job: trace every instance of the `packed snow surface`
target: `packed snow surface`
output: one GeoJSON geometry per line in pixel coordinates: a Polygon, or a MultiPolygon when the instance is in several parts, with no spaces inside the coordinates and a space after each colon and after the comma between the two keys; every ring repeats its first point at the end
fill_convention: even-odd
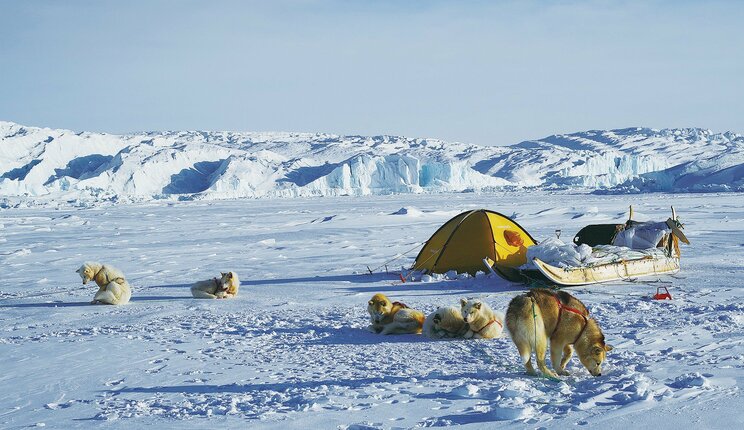
{"type": "Polygon", "coordinates": [[[508,146],[482,146],[394,136],[342,136],[318,133],[254,133],[186,131],[115,135],[21,126],[10,122],[0,123],[0,206],[17,206],[43,204],[80,206],[98,202],[205,199],[357,195],[452,192],[525,188],[560,189],[575,188],[612,193],[663,191],[744,191],[744,136],[732,133],[715,133],[701,129],[663,129],[634,128],[558,135],[508,146]]]}
{"type": "MultiPolygon", "coordinates": [[[[0,428],[114,428],[398,429],[418,427],[505,428],[596,428],[619,429],[741,428],[744,424],[744,304],[741,299],[744,270],[744,197],[740,193],[620,196],[507,192],[213,201],[157,202],[89,208],[15,208],[0,211],[0,394],[0,428]],[[638,220],[666,219],[674,203],[692,244],[684,247],[680,275],[568,289],[585,303],[615,349],[609,353],[601,377],[592,377],[574,356],[560,382],[526,375],[511,339],[431,341],[420,335],[381,336],[367,332],[366,302],[377,291],[427,313],[465,297],[481,298],[497,311],[505,312],[509,300],[526,287],[482,275],[429,277],[426,282],[401,282],[397,274],[384,271],[410,265],[420,245],[443,223],[459,212],[482,207],[510,214],[539,241],[553,236],[556,229],[569,238],[587,223],[625,221],[630,202],[638,220]],[[130,304],[118,307],[89,304],[97,287],[81,285],[75,270],[86,260],[96,260],[122,268],[134,290],[130,304]],[[234,269],[242,280],[239,296],[228,300],[193,300],[189,284],[234,269]],[[669,288],[674,300],[656,301],[649,298],[661,285],[669,288]]],[[[112,160],[129,156],[111,151],[112,160]]]]}

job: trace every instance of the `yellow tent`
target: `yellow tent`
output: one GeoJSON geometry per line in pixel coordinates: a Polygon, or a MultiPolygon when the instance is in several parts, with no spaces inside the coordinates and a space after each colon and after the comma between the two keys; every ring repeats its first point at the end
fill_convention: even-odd
{"type": "Polygon", "coordinates": [[[413,269],[431,273],[444,273],[450,270],[455,270],[459,273],[472,273],[487,270],[482,260],[487,257],[494,261],[497,269],[511,269],[526,263],[526,249],[537,242],[518,224],[502,214],[484,209],[478,209],[459,214],[440,227],[426,243],[416,258],[413,269]]]}

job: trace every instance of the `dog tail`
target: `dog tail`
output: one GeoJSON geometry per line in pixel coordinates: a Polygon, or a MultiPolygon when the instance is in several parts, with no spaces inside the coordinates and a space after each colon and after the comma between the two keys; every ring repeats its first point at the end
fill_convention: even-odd
{"type": "Polygon", "coordinates": [[[534,351],[537,341],[545,338],[545,332],[544,325],[540,309],[535,302],[533,298],[526,295],[521,295],[512,299],[508,307],[505,319],[507,329],[511,337],[516,343],[529,344],[534,351]]]}

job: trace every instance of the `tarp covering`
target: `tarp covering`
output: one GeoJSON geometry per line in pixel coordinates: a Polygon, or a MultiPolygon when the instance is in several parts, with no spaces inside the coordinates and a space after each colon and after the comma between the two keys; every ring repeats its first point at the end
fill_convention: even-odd
{"type": "Polygon", "coordinates": [[[533,261],[535,257],[550,265],[561,268],[588,267],[603,264],[647,258],[659,258],[665,256],[664,249],[652,247],[645,249],[631,249],[627,247],[608,245],[599,245],[592,247],[585,244],[578,245],[567,243],[555,238],[549,238],[528,249],[527,254],[527,263],[519,268],[525,270],[536,270],[537,268],[533,261]]]}
{"type": "Polygon", "coordinates": [[[483,259],[487,257],[494,261],[496,267],[515,268],[526,262],[526,249],[537,242],[524,229],[511,219],[499,213],[484,209],[478,209],[459,214],[440,227],[426,243],[416,258],[412,269],[429,273],[444,273],[453,269],[460,273],[474,274],[478,271],[485,271],[483,259]]]}
{"type": "Polygon", "coordinates": [[[617,246],[625,247],[633,249],[647,249],[657,247],[664,236],[672,232],[671,228],[664,222],[648,222],[646,223],[636,223],[631,227],[617,233],[612,242],[612,245],[617,246]]]}

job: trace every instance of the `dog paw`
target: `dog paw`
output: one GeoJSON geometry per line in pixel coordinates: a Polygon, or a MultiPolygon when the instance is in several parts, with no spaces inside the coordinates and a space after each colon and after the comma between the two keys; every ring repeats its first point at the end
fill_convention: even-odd
{"type": "Polygon", "coordinates": [[[558,375],[556,373],[549,370],[547,370],[543,372],[544,376],[548,377],[549,378],[558,379],[558,375]]]}

